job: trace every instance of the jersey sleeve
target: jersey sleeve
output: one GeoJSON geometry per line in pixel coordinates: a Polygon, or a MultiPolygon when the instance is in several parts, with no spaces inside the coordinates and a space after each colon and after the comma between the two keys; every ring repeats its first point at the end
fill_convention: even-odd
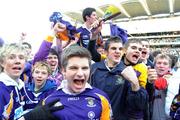
{"type": "Polygon", "coordinates": [[[97,94],[101,100],[102,110],[100,120],[110,120],[112,117],[112,113],[111,106],[107,98],[102,95],[98,94],[97,94]]]}
{"type": "Polygon", "coordinates": [[[140,86],[144,88],[145,88],[147,81],[147,76],[148,78],[147,74],[148,75],[147,73],[148,69],[147,71],[147,66],[145,64],[141,63],[138,64],[134,66],[133,67],[135,71],[136,71],[140,86]]]}

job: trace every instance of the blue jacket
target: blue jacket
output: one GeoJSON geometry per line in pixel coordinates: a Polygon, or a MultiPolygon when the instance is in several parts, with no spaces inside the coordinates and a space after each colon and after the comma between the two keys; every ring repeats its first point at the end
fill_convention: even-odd
{"type": "Polygon", "coordinates": [[[106,66],[104,61],[100,61],[102,62],[98,62],[92,65],[90,81],[91,85],[100,89],[107,93],[110,99],[111,104],[113,113],[113,118],[116,120],[126,120],[129,118],[137,118],[135,117],[141,118],[143,117],[143,113],[141,112],[135,113],[132,111],[142,111],[146,106],[147,96],[147,92],[142,88],[139,90],[135,92],[131,90],[131,86],[129,82],[123,78],[120,74],[125,67],[124,63],[122,62],[119,63],[116,67],[111,70],[109,70],[106,66]],[[132,114],[128,114],[131,110],[132,112],[132,114]]]}
{"type": "Polygon", "coordinates": [[[55,81],[51,80],[47,80],[45,84],[40,90],[36,92],[34,91],[35,87],[35,86],[34,82],[30,83],[27,83],[27,84],[24,91],[25,91],[24,93],[24,97],[25,105],[23,106],[24,110],[28,111],[34,108],[38,103],[49,95],[56,90],[57,87],[55,81]]]}

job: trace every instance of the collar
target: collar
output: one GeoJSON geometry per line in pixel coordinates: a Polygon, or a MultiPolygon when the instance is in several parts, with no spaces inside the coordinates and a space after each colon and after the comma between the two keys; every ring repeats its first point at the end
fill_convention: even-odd
{"type": "Polygon", "coordinates": [[[82,26],[82,28],[86,29],[87,30],[91,33],[91,27],[89,30],[87,27],[85,24],[85,22],[82,26]]]}
{"type": "Polygon", "coordinates": [[[56,70],[51,73],[53,74],[49,75],[53,77],[53,78],[57,75],[59,71],[57,67],[56,70]]]}
{"type": "MultiPolygon", "coordinates": [[[[74,93],[70,92],[70,91],[67,86],[68,84],[67,80],[63,80],[61,84],[57,89],[58,90],[63,89],[61,90],[67,94],[71,95],[75,95],[80,94],[80,93],[74,93]]],[[[92,86],[90,84],[86,83],[85,88],[83,91],[80,92],[82,93],[84,91],[87,89],[92,89],[92,86]]]]}
{"type": "Polygon", "coordinates": [[[24,87],[24,82],[20,79],[19,78],[15,80],[8,76],[6,73],[2,72],[0,75],[0,81],[2,82],[7,86],[14,86],[18,88],[19,90],[24,87]]]}
{"type": "MultiPolygon", "coordinates": [[[[104,63],[105,65],[108,70],[110,71],[113,70],[109,68],[111,67],[108,66],[108,60],[106,59],[105,58],[104,63]]],[[[113,69],[121,62],[118,63],[112,67],[113,69]]]]}

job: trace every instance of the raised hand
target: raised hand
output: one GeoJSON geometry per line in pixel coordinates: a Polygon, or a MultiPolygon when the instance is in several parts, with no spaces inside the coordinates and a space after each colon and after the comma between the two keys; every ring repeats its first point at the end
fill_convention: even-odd
{"type": "Polygon", "coordinates": [[[158,77],[157,73],[155,69],[149,68],[148,71],[148,82],[153,83],[154,83],[154,82],[158,77]]]}
{"type": "Polygon", "coordinates": [[[132,87],[132,90],[135,91],[139,90],[140,86],[139,88],[139,82],[135,72],[132,66],[127,66],[121,73],[122,76],[131,83],[132,87]]]}

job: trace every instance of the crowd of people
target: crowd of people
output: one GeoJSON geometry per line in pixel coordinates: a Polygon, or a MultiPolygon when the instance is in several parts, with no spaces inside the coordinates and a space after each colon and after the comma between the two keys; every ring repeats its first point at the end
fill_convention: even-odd
{"type": "Polygon", "coordinates": [[[171,54],[175,56],[179,57],[180,52],[180,48],[178,46],[174,46],[176,47],[169,45],[171,46],[165,45],[167,46],[159,47],[155,47],[155,46],[151,48],[151,51],[161,51],[162,53],[171,54]]]}
{"type": "Polygon", "coordinates": [[[124,43],[124,38],[117,36],[111,36],[105,41],[102,40],[101,32],[103,23],[98,17],[95,9],[89,7],[84,9],[82,15],[84,22],[82,26],[75,31],[69,23],[57,21],[51,28],[52,32],[43,40],[36,54],[32,57],[30,54],[32,48],[30,44],[26,42],[3,44],[0,49],[0,65],[1,69],[0,78],[0,119],[5,120],[91,120],[180,120],[180,89],[179,62],[178,58],[170,54],[164,53],[161,51],[151,51],[149,41],[140,39],[130,39],[124,43]],[[67,35],[70,39],[63,40],[63,35],[67,35]],[[57,46],[52,46],[54,41],[57,46]],[[71,31],[71,34],[66,34],[71,31]]]}
{"type": "Polygon", "coordinates": [[[157,39],[159,38],[153,39],[148,39],[150,44],[153,43],[167,43],[176,42],[180,42],[179,38],[174,38],[168,37],[170,38],[165,37],[167,38],[163,38],[157,39]]]}

